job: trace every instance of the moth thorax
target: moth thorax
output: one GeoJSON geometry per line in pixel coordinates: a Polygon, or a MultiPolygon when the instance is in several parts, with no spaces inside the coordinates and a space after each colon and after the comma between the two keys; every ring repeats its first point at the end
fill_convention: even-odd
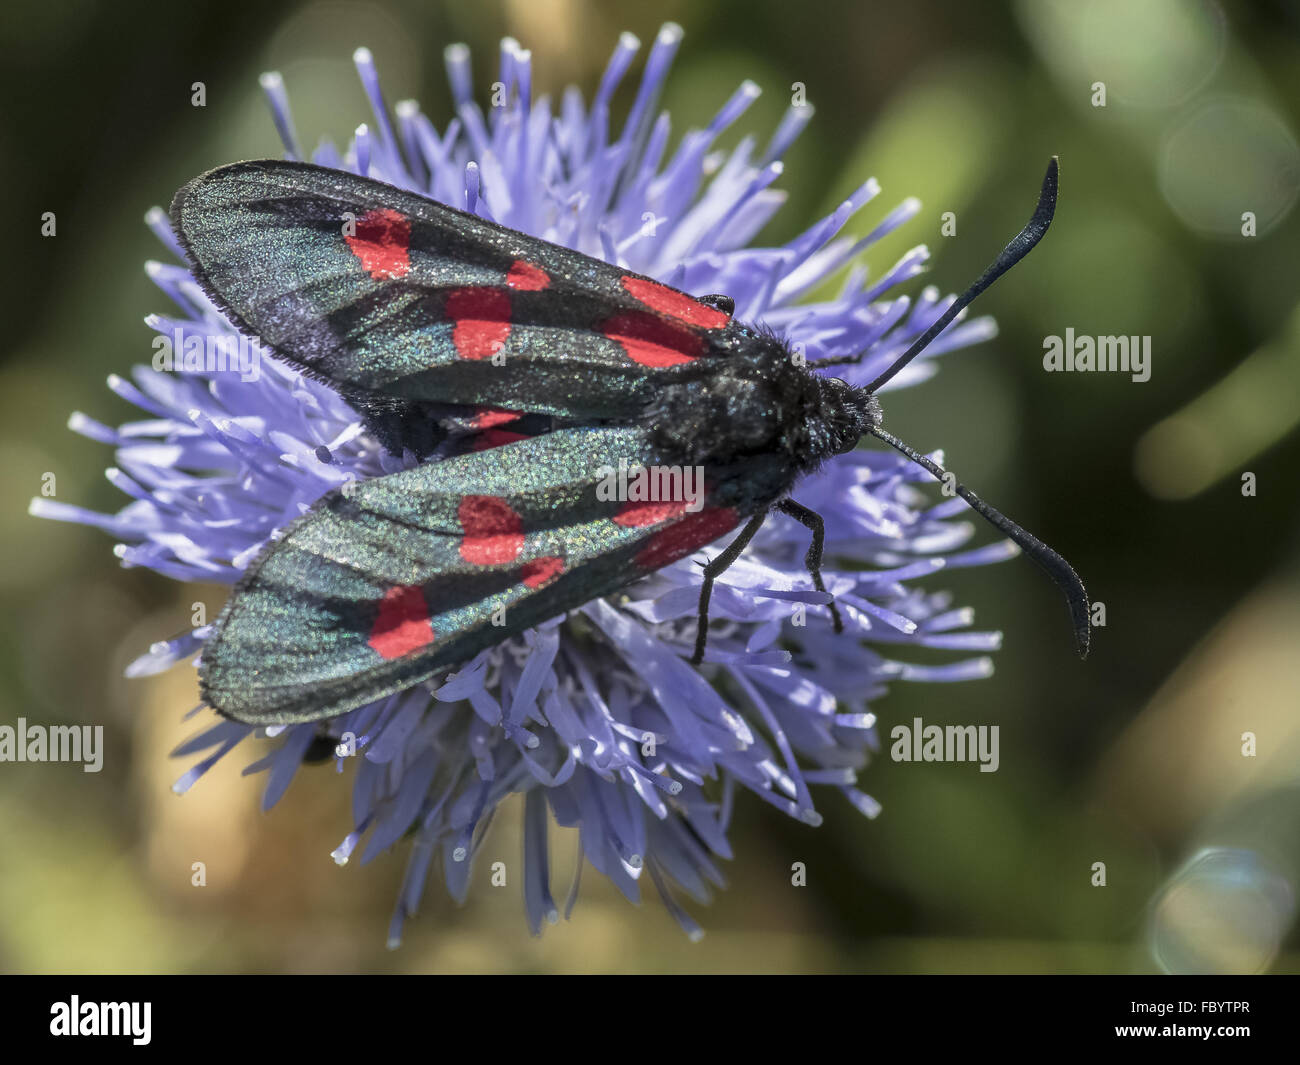
{"type": "Polygon", "coordinates": [[[713,379],[666,387],[647,412],[656,444],[663,453],[692,464],[726,463],[748,454],[770,452],[779,440],[781,427],[771,381],[722,373],[713,379]]]}

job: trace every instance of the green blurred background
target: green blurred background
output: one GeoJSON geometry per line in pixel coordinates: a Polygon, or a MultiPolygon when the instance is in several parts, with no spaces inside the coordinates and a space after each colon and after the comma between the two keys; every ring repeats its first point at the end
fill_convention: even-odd
{"type": "MultiPolygon", "coordinates": [[[[573,0],[191,3],[19,1],[1,9],[3,202],[17,243],[3,259],[5,344],[1,383],[0,723],[103,723],[105,768],[0,764],[0,971],[1150,971],[1165,968],[1224,971],[1300,971],[1293,896],[1300,862],[1300,510],[1295,466],[1300,459],[1300,211],[1300,4],[1187,0],[847,3],[716,0],[651,4],[573,0]],[[741,126],[766,134],[802,81],[818,115],[786,160],[787,203],[762,239],[786,240],[872,174],[885,193],[853,223],[860,234],[911,194],[925,209],[868,260],[877,272],[916,242],[936,253],[928,281],[960,291],[1024,219],[1048,155],[1062,157],[1062,194],[1055,227],[1042,246],[981,303],[1002,327],[998,340],[948,357],[937,379],[888,398],[889,428],[922,449],[942,447],[969,484],[1070,558],[1108,614],[1086,665],[1073,657],[1059,595],[1026,560],[936,578],[1006,637],[993,679],[949,687],[898,684],[875,708],[882,722],[1000,724],[1001,770],[874,761],[861,784],[885,807],[873,822],[828,795],[823,827],[811,830],[755,800],[739,802],[728,891],[697,913],[708,935],[691,945],[655,900],[633,908],[589,870],[573,920],[529,938],[517,884],[489,886],[489,863],[518,856],[519,803],[506,807],[480,857],[468,905],[456,908],[435,879],[400,951],[383,950],[405,850],[339,870],[328,855],[350,826],[348,784],[327,768],[306,769],[270,816],[235,756],[181,799],[168,786],[189,765],[168,758],[196,696],[192,669],[126,682],[122,667],[152,642],[184,628],[194,599],[219,608],[225,593],[117,567],[107,536],[26,516],[45,472],[57,474],[57,500],[113,511],[125,501],[102,477],[111,452],[64,429],[72,409],[111,423],[137,416],[103,384],[151,354],[143,315],[167,309],[141,264],[165,256],[140,219],[193,174],[227,161],[279,153],[256,75],[283,71],[301,138],[343,141],[369,113],[349,59],[358,43],[373,49],[390,100],[415,96],[437,124],[450,114],[440,54],[454,40],[472,45],[478,91],[485,91],[504,33],[532,48],[538,90],[576,82],[589,95],[621,29],[648,41],[667,18],[687,32],[665,99],[677,131],[704,123],[744,77],[766,90],[741,126]],[[1043,372],[1043,336],[1077,333],[1152,335],[1152,379],[1043,372]],[[39,237],[43,211],[57,212],[57,238],[39,237]],[[208,886],[191,887],[191,862],[207,862],[208,886]],[[190,106],[192,82],[206,82],[207,107],[190,106]],[[790,886],[794,861],[807,863],[808,886],[790,886]],[[1242,733],[1256,734],[1257,756],[1242,757],[1242,733]],[[957,236],[940,234],[945,211],[956,212],[957,236]],[[1242,235],[1242,211],[1255,212],[1257,235],[1242,235]]],[[[565,891],[574,843],[555,838],[556,891],[565,891]]]]}

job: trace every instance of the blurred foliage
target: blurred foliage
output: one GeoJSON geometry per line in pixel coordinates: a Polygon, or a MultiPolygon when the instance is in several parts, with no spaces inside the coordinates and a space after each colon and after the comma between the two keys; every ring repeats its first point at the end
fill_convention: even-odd
{"type": "MultiPolygon", "coordinates": [[[[1253,3],[1032,0],[1006,4],[680,0],[652,5],[571,0],[189,3],[21,1],[2,8],[4,199],[17,240],[4,260],[0,595],[0,722],[103,723],[109,748],[103,771],[0,763],[0,969],[15,971],[582,971],[1123,971],[1155,968],[1145,937],[1157,910],[1203,967],[1300,969],[1291,917],[1300,854],[1294,768],[1300,747],[1300,585],[1298,245],[1300,9],[1293,0],[1253,3]],[[853,223],[861,233],[912,194],[925,209],[869,259],[876,274],[916,242],[936,252],[930,279],[950,292],[964,287],[1023,220],[1048,155],[1062,157],[1061,209],[1050,237],[981,304],[1001,325],[997,341],[949,356],[935,380],[887,398],[889,427],[922,449],[943,447],[966,481],[1069,558],[1108,610],[1089,662],[1074,660],[1058,595],[1026,561],[936,577],[1007,637],[992,680],[949,687],[899,684],[876,706],[885,739],[894,722],[1000,724],[1001,771],[876,760],[862,783],[885,807],[873,822],[830,797],[815,831],[756,801],[739,802],[729,891],[697,913],[709,934],[693,946],[655,902],[634,909],[589,871],[572,922],[528,938],[517,886],[489,887],[488,862],[519,853],[518,808],[507,807],[482,855],[468,905],[457,909],[434,882],[400,952],[382,950],[404,852],[340,871],[327,856],[349,826],[347,785],[326,768],[305,770],[270,817],[233,757],[182,800],[167,790],[185,766],[166,757],[196,696],[190,669],[128,684],[121,670],[143,647],[184,627],[195,597],[217,609],[225,594],[119,569],[102,534],[28,518],[27,502],[54,471],[58,499],[112,511],[124,500],[101,476],[109,451],[63,428],[72,409],[111,423],[134,415],[102,382],[149,355],[142,317],[162,304],[141,265],[161,252],[140,217],[195,173],[223,162],[279,152],[256,82],[268,67],[284,72],[301,137],[345,139],[367,111],[348,58],[361,42],[374,50],[390,99],[417,97],[432,117],[448,113],[440,50],[454,40],[471,44],[482,90],[504,33],[532,48],[539,88],[592,87],[620,29],[648,39],[670,17],[688,31],[665,102],[677,132],[703,123],[745,76],[766,90],[743,127],[765,134],[801,81],[818,115],[786,161],[787,204],[764,237],[786,239],[872,174],[885,194],[853,223]],[[1248,928],[1215,938],[1186,901],[1160,909],[1161,886],[1206,846],[1247,848],[1284,888],[1272,911],[1246,874],[1248,928]],[[1076,333],[1152,335],[1153,378],[1043,373],[1043,336],[1076,333]],[[208,887],[189,886],[193,860],[208,862],[208,887]],[[39,216],[57,212],[58,238],[39,237],[39,216]],[[808,887],[790,886],[791,862],[808,864],[808,887]],[[189,106],[195,80],[207,83],[207,108],[189,106]],[[1238,219],[1255,210],[1259,235],[1242,237],[1238,219]],[[1245,730],[1258,734],[1258,757],[1240,755],[1245,730]],[[1241,472],[1257,474],[1258,495],[1241,495],[1241,472]],[[1107,863],[1107,887],[1091,886],[1096,861],[1107,863]],[[957,235],[941,235],[944,211],[956,212],[957,235]]],[[[561,834],[553,863],[562,892],[574,842],[561,834]]]]}

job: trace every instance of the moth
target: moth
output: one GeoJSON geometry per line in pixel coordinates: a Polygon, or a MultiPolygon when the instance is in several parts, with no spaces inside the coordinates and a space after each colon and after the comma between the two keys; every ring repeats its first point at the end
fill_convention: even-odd
{"type": "MultiPolygon", "coordinates": [[[[977,281],[885,371],[863,388],[818,371],[857,361],[862,355],[804,362],[780,336],[734,319],[734,301],[724,295],[692,296],[619,267],[365,177],[294,161],[245,161],[206,172],[180,189],[171,206],[172,223],[203,290],[238,329],[350,401],[385,449],[431,460],[328,493],[265,547],[240,579],[201,654],[200,685],[203,699],[224,716],[258,725],[304,722],[335,716],[444,673],[516,633],[603,597],[740,529],[702,569],[693,663],[705,659],[711,588],[774,510],[796,519],[810,532],[805,563],[813,586],[822,592],[823,519],[790,497],[799,477],[872,435],[943,480],[946,471],[883,429],[876,391],[916,357],[969,303],[1041,240],[1055,212],[1059,169],[1050,161],[1032,218],[977,281]],[[625,462],[631,467],[701,468],[704,505],[601,499],[600,473],[625,462]]],[[[1044,569],[1066,595],[1080,655],[1089,649],[1088,598],[1079,577],[1057,553],[957,483],[955,492],[1044,569]]]]}

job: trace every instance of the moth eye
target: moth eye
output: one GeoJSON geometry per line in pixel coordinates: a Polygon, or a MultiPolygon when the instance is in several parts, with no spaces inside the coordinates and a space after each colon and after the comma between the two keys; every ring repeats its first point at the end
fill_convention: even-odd
{"type": "Polygon", "coordinates": [[[710,294],[696,298],[699,303],[715,308],[730,318],[734,313],[735,307],[734,298],[721,294],[710,294]]]}

